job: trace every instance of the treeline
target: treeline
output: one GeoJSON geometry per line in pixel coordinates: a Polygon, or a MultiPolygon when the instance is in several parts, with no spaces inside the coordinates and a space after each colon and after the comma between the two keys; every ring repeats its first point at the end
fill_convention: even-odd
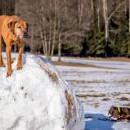
{"type": "Polygon", "coordinates": [[[62,56],[60,55],[75,56],[82,56],[80,57],[92,56],[96,57],[97,56],[105,57],[112,56],[124,56],[129,57],[130,55],[130,7],[130,0],[25,0],[27,1],[19,0],[11,0],[9,1],[5,0],[1,0],[4,1],[0,3],[0,14],[15,14],[27,20],[29,24],[29,37],[26,41],[27,45],[26,44],[27,49],[29,46],[32,52],[37,52],[42,53],[48,57],[55,55],[62,56]]]}

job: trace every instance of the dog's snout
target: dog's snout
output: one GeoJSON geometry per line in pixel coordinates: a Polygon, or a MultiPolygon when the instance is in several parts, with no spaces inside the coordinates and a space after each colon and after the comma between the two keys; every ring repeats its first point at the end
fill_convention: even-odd
{"type": "Polygon", "coordinates": [[[26,28],[24,32],[24,33],[28,33],[28,29],[26,28]]]}
{"type": "Polygon", "coordinates": [[[27,28],[24,32],[24,37],[27,38],[28,37],[28,33],[27,28]]]}

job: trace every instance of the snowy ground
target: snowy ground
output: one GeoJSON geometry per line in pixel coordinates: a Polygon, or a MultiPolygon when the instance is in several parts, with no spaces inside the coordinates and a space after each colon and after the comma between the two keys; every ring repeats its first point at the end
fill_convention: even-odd
{"type": "MultiPolygon", "coordinates": [[[[88,60],[80,59],[68,58],[64,57],[63,56],[62,61],[67,62],[76,63],[80,63],[90,65],[94,65],[98,67],[102,67],[107,68],[117,69],[130,70],[130,62],[125,62],[117,61],[119,62],[115,61],[117,62],[113,61],[108,61],[110,62],[106,61],[103,61],[99,60],[101,61],[95,60],[88,60]]],[[[53,60],[57,60],[58,58],[57,57],[53,57],[53,60]]]]}
{"type": "MultiPolygon", "coordinates": [[[[62,58],[63,62],[68,62],[81,63],[95,65],[99,67],[73,67],[57,66],[58,71],[60,72],[64,79],[65,80],[70,84],[71,84],[73,88],[76,92],[77,98],[78,96],[80,100],[84,106],[85,112],[85,116],[86,126],[85,130],[130,130],[130,121],[129,123],[125,121],[124,122],[120,122],[104,121],[98,119],[103,118],[108,118],[108,112],[109,108],[113,105],[118,106],[123,106],[130,107],[130,62],[100,61],[80,60],[66,58],[62,58]]],[[[56,60],[56,58],[53,59],[56,60]]]]}
{"type": "MultiPolygon", "coordinates": [[[[87,60],[81,60],[66,58],[62,58],[63,61],[66,62],[80,63],[94,65],[98,67],[73,67],[57,66],[57,69],[60,73],[64,80],[68,82],[72,87],[75,91],[77,96],[84,106],[85,114],[85,121],[86,123],[85,130],[130,130],[130,123],[126,122],[127,121],[122,122],[102,121],[101,118],[108,118],[108,110],[112,105],[119,106],[123,106],[130,107],[130,62],[123,62],[107,61],[87,60]]],[[[57,60],[56,56],[55,58],[54,56],[53,60],[57,60]]],[[[14,58],[17,55],[13,55],[14,58]]]]}
{"type": "MultiPolygon", "coordinates": [[[[37,56],[29,54],[23,55],[23,70],[16,70],[17,62],[16,53],[11,56],[15,58],[14,62],[12,65],[13,72],[11,77],[6,77],[7,67],[0,68],[0,130],[84,130],[84,114],[81,103],[77,99],[70,86],[63,81],[52,64],[44,58],[37,56]]],[[[4,61],[6,64],[6,58],[4,53],[4,61]]]]}

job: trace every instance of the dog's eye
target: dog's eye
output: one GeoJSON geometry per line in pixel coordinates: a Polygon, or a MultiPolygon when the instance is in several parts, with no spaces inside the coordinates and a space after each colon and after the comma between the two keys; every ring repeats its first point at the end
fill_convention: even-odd
{"type": "Polygon", "coordinates": [[[20,26],[16,28],[22,28],[20,26]]]}

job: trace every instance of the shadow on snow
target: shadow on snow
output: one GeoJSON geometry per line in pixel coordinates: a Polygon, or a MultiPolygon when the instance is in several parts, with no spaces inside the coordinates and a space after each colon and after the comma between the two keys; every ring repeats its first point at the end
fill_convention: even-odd
{"type": "Polygon", "coordinates": [[[85,130],[114,130],[112,127],[114,123],[114,121],[104,120],[100,120],[103,119],[108,119],[108,117],[102,114],[91,114],[87,113],[86,115],[85,113],[85,130]]]}

